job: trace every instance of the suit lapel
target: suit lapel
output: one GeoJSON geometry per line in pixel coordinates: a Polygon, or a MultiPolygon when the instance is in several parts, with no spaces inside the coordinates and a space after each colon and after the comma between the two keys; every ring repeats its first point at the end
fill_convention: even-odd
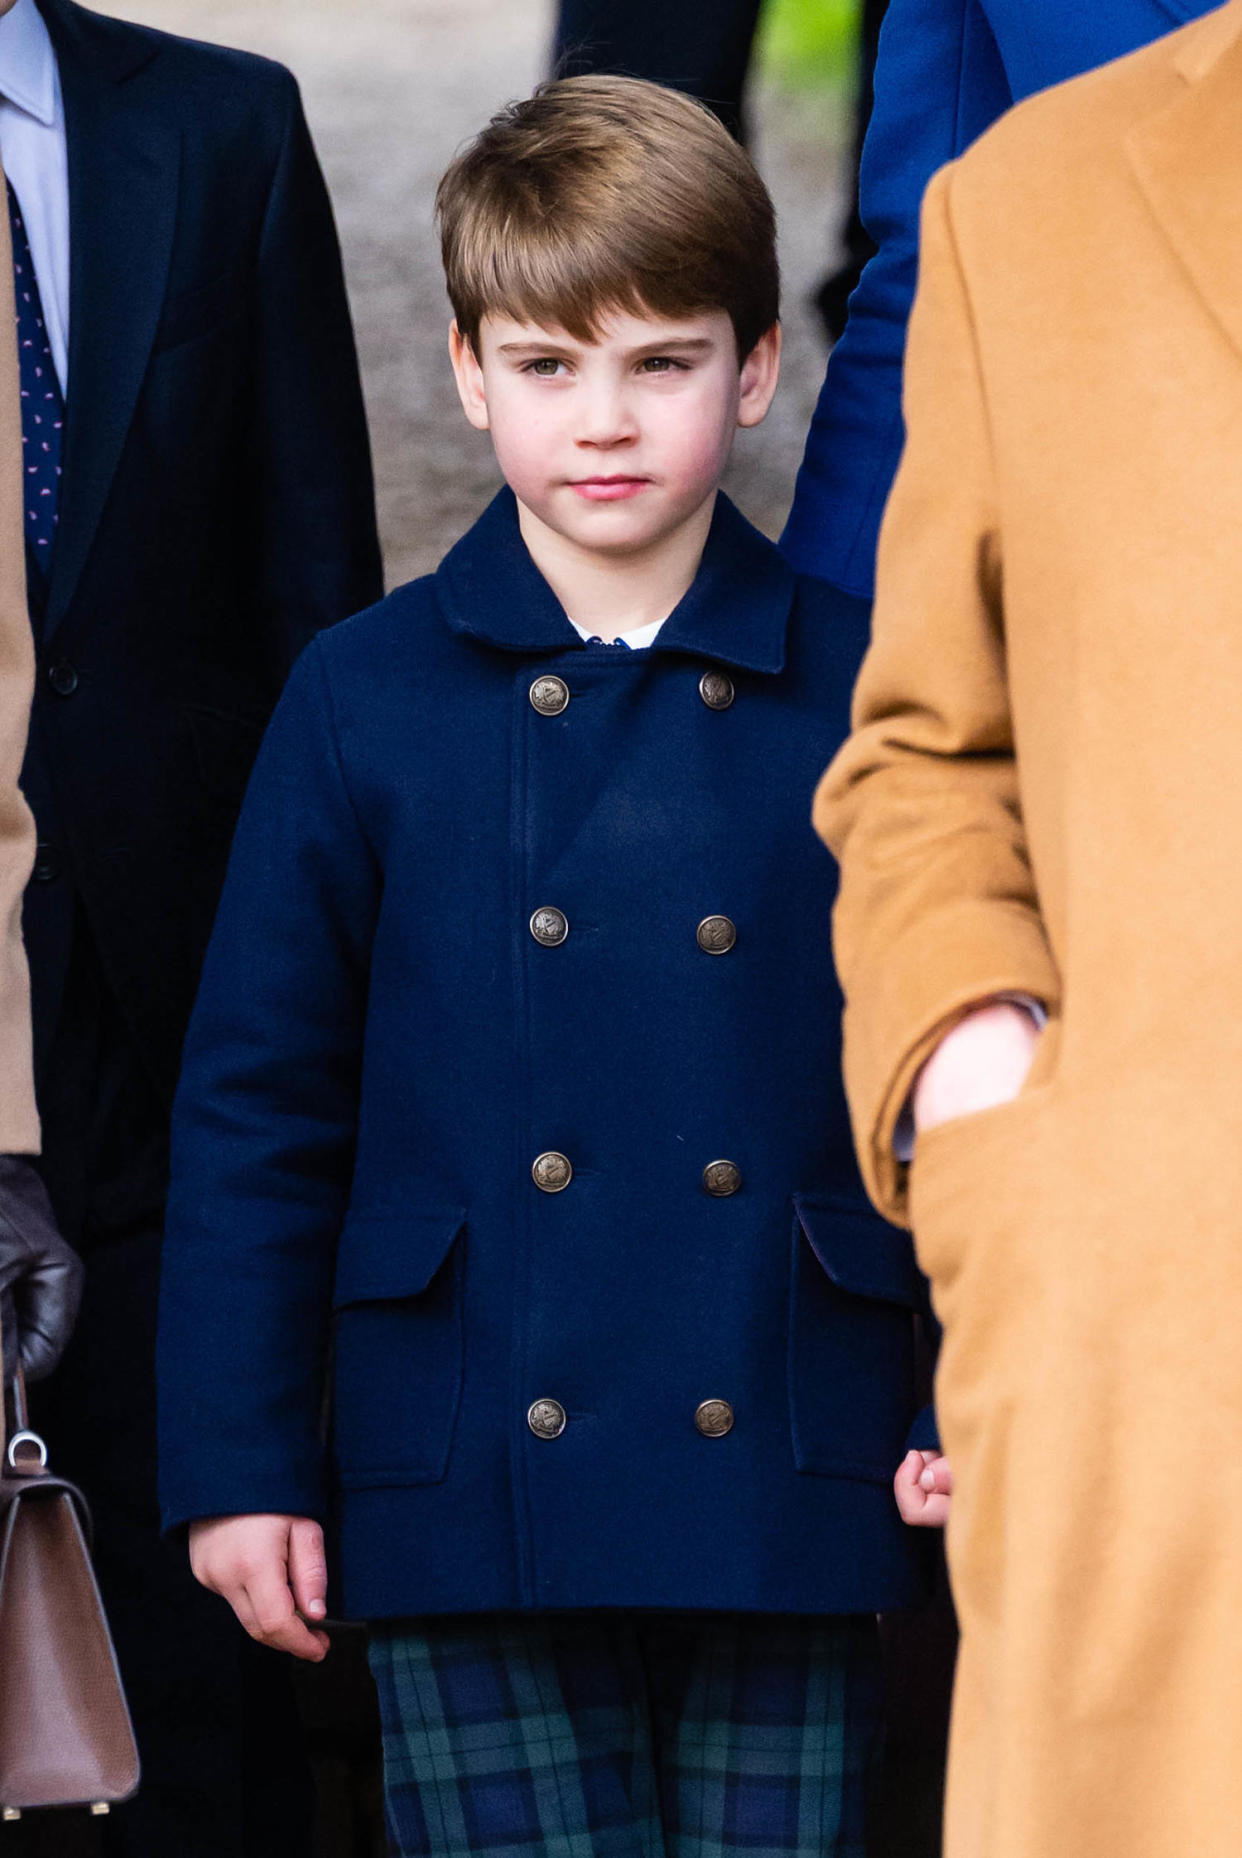
{"type": "Polygon", "coordinates": [[[156,118],[127,90],[127,80],[156,53],[153,40],[117,32],[115,23],[97,19],[64,0],[42,0],[58,58],[65,106],[70,204],[70,329],[64,470],[58,539],[53,563],[45,631],[49,635],[69,608],[96,532],[134,412],[164,298],[175,228],[180,162],[180,136],[174,125],[156,118]]]}
{"type": "Polygon", "coordinates": [[[1186,86],[1182,96],[1134,129],[1127,140],[1127,155],[1150,207],[1194,285],[1234,344],[1242,349],[1242,0],[1230,0],[1230,4],[1205,18],[1201,26],[1187,32],[1176,60],[1186,86]]]}

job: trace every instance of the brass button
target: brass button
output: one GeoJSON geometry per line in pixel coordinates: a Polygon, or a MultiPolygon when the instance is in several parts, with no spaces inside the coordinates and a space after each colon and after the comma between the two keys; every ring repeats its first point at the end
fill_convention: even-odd
{"type": "Polygon", "coordinates": [[[728,1197],[737,1193],[742,1185],[742,1176],[738,1165],[728,1160],[718,1160],[709,1164],[703,1171],[702,1183],[706,1192],[715,1197],[728,1197]]]}
{"type": "Polygon", "coordinates": [[[731,1431],[735,1422],[734,1412],[729,1402],[721,1399],[710,1399],[700,1404],[695,1413],[695,1426],[705,1438],[722,1438],[731,1431]]]}
{"type": "Polygon", "coordinates": [[[738,938],[735,924],[725,915],[715,915],[705,918],[699,925],[697,931],[698,946],[709,955],[722,955],[732,950],[738,938]]]}
{"type": "Polygon", "coordinates": [[[551,1399],[535,1400],[528,1410],[527,1419],[530,1430],[537,1438],[550,1441],[560,1437],[567,1427],[567,1416],[564,1408],[558,1401],[551,1399]]]}
{"type": "Polygon", "coordinates": [[[554,676],[540,676],[531,684],[529,694],[531,704],[540,715],[552,717],[561,714],[567,707],[570,700],[569,688],[561,678],[554,676]]]}
{"type": "Polygon", "coordinates": [[[706,706],[715,711],[727,710],[733,703],[735,698],[735,687],[730,677],[725,673],[717,671],[710,671],[703,674],[700,680],[699,689],[702,700],[706,706]]]}
{"type": "Polygon", "coordinates": [[[555,1194],[564,1190],[572,1180],[573,1170],[568,1158],[557,1151],[548,1151],[538,1156],[532,1166],[532,1177],[537,1187],[544,1193],[555,1194]]]}
{"type": "Polygon", "coordinates": [[[566,939],[570,930],[567,919],[562,911],[553,907],[542,907],[535,910],[530,919],[529,926],[533,938],[542,946],[550,948],[560,946],[566,939]]]}

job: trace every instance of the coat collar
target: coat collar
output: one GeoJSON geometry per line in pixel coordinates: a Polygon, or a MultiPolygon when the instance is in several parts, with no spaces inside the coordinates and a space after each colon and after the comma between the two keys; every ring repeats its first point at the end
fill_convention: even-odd
{"type": "Polygon", "coordinates": [[[1175,42],[1174,67],[1185,84],[1181,95],[1130,131],[1125,148],[1128,158],[1152,210],[1190,278],[1234,344],[1242,351],[1242,84],[1242,0],[1232,0],[1180,34],[1175,42]]]}
{"type": "Polygon", "coordinates": [[[173,120],[152,111],[145,86],[128,87],[131,78],[159,55],[161,35],[93,14],[69,0],[38,0],[58,61],[65,110],[70,208],[70,335],[62,505],[45,628],[49,634],[68,609],[94,538],[133,415],[163,303],[173,243],[180,170],[180,134],[173,120]]]}
{"type": "MultiPolygon", "coordinates": [[[[795,575],[778,550],[752,527],[723,493],[719,493],[700,567],[691,588],[666,621],[650,650],[697,655],[757,673],[777,673],[784,667],[786,630],[795,588],[795,575]]],[[[437,599],[447,622],[455,631],[501,650],[517,652],[562,652],[583,646],[550,587],[535,566],[520,534],[516,499],[506,487],[447,556],[434,577],[437,599]]]]}

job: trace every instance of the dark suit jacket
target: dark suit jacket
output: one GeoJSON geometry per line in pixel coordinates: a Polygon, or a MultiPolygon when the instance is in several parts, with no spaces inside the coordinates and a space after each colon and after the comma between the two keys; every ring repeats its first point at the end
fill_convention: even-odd
{"type": "Polygon", "coordinates": [[[67,123],[71,234],[71,325],[61,522],[50,585],[32,588],[39,661],[31,744],[24,779],[44,843],[26,905],[38,1053],[47,1056],[79,897],[105,969],[146,1066],[169,1098],[232,828],[260,734],[293,659],[317,629],[374,600],[382,590],[368,442],[334,224],[292,76],[276,64],[101,17],[66,0],[39,0],[59,59],[67,123]]]}
{"type": "Polygon", "coordinates": [[[850,302],[848,327],[830,362],[808,441],[782,546],[799,571],[816,574],[863,598],[872,598],[879,524],[904,441],[901,389],[906,327],[916,284],[919,211],[924,191],[934,171],[958,155],[1017,100],[1122,55],[1213,9],[1220,0],[890,0],[876,64],[874,109],[865,145],[861,183],[861,217],[878,248],[850,302]]]}
{"type": "Polygon", "coordinates": [[[865,1206],[848,1133],[839,1066],[839,1000],[828,940],[835,871],[810,829],[807,799],[825,756],[847,731],[848,695],[866,636],[866,607],[804,579],[723,500],[694,586],[647,652],[584,646],[528,556],[506,491],[437,572],[314,642],[296,670],[271,726],[243,812],[178,1093],[163,1282],[160,1457],[166,1522],[247,1510],[324,1515],[330,1488],[339,1491],[345,1605],[365,1615],[604,1605],[831,1612],[871,1611],[917,1593],[923,1545],[898,1520],[890,1485],[914,1414],[913,1315],[922,1291],[909,1240],[865,1206]],[[335,1312],[335,1453],[330,1463],[318,1433],[331,1313],[335,1312]],[[547,1150],[569,1157],[574,1175],[561,1192],[540,1191],[531,1166],[547,1150]],[[527,1409],[547,1397],[568,1411],[563,1437],[536,1437],[527,1409]],[[701,1437],[695,1410],[714,1398],[734,1405],[727,1436],[701,1437]],[[706,953],[696,932],[714,914],[733,919],[736,946],[706,953]],[[546,905],[564,912],[569,935],[542,946],[529,924],[546,905]],[[724,1158],[741,1170],[736,1192],[707,1192],[703,1170],[724,1158]],[[558,678],[570,697],[557,714],[538,713],[531,695],[558,678]],[[705,674],[733,686],[733,702],[713,709],[700,692],[705,674]]]}
{"type": "Polygon", "coordinates": [[[554,68],[560,77],[592,72],[610,72],[644,78],[685,92],[709,104],[734,135],[741,134],[744,118],[744,95],[760,0],[560,0],[554,50],[554,68]]]}

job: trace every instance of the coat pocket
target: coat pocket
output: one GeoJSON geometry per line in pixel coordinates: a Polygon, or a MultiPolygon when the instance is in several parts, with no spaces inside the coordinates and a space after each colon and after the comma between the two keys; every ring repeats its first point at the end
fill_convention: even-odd
{"type": "Polygon", "coordinates": [[[794,1196],[788,1372],[792,1441],[796,1466],[800,1472],[889,1483],[902,1459],[915,1405],[914,1364],[914,1318],[925,1305],[925,1292],[909,1236],[845,1196],[794,1196]]]}
{"type": "Polygon", "coordinates": [[[462,1388],[464,1356],[463,1288],[466,1240],[464,1211],[449,1210],[406,1217],[356,1217],[348,1219],[339,1244],[334,1292],[335,1342],[333,1431],[336,1470],[344,1487],[435,1483],[445,1476],[462,1388]]]}

